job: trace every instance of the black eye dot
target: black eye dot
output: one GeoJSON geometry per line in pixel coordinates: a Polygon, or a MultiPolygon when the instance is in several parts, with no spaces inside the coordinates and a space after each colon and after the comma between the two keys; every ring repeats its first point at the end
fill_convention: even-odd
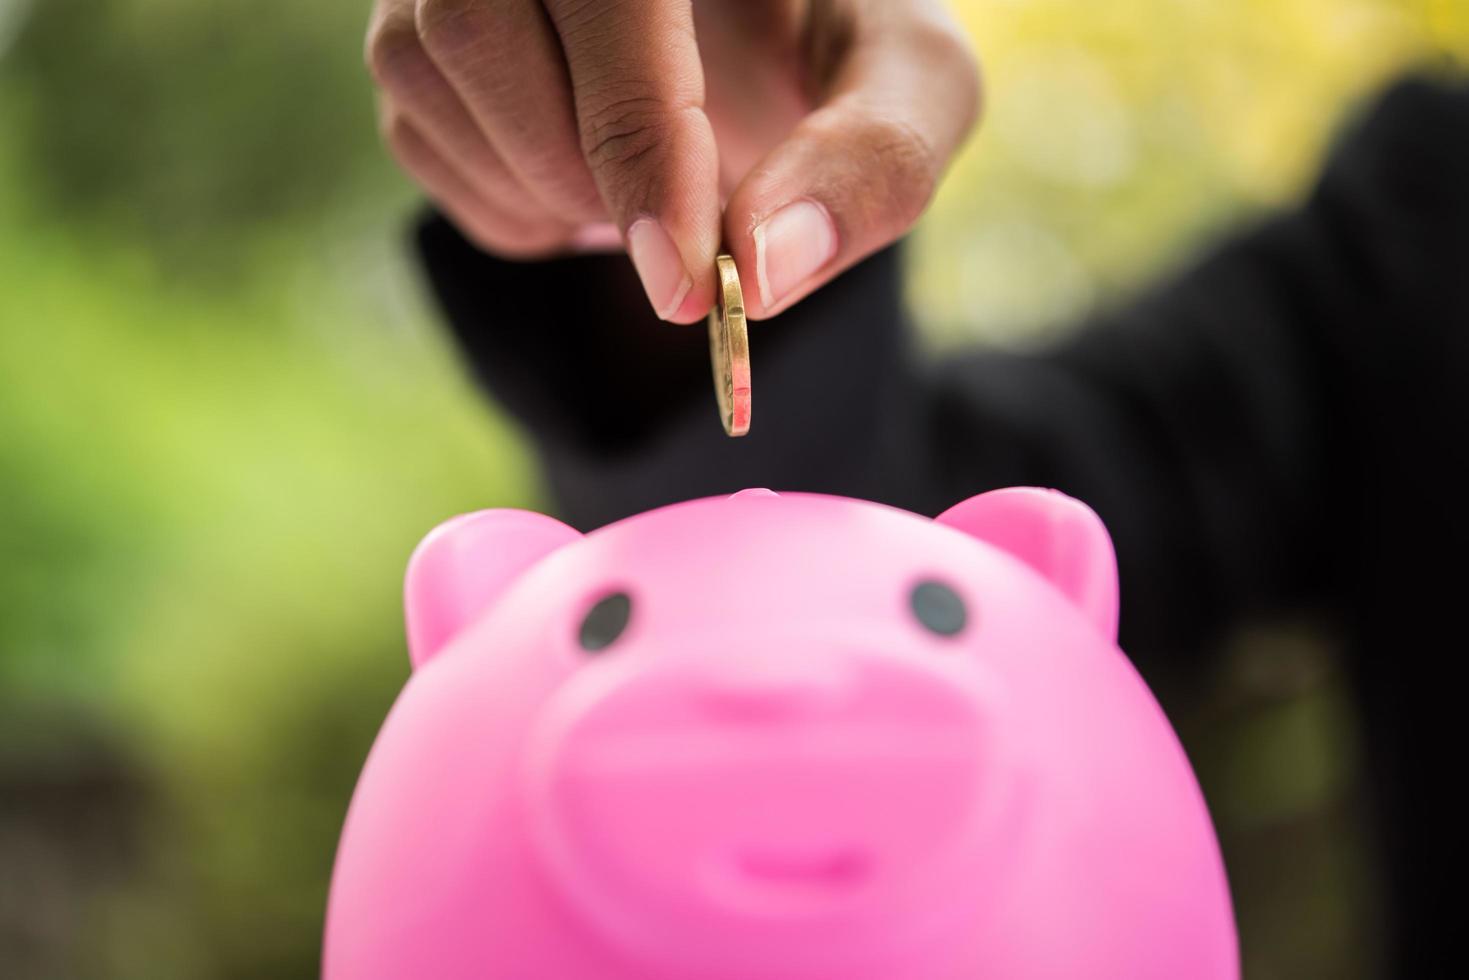
{"type": "Polygon", "coordinates": [[[957,634],[964,628],[967,620],[967,612],[963,599],[950,587],[940,582],[930,580],[922,582],[915,586],[910,595],[910,606],[916,618],[925,628],[939,635],[950,636],[957,634]]]}
{"type": "Polygon", "coordinates": [[[588,611],[581,624],[579,631],[579,642],[582,648],[588,651],[600,651],[611,645],[624,631],[629,621],[631,609],[631,599],[626,593],[619,592],[603,597],[588,611]]]}

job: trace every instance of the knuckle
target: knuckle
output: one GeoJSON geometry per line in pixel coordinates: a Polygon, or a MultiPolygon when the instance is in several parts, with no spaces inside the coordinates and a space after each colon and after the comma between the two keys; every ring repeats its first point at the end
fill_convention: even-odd
{"type": "Polygon", "coordinates": [[[546,7],[559,33],[568,47],[582,48],[597,54],[610,53],[630,39],[636,39],[636,28],[649,26],[649,13],[655,9],[644,0],[546,0],[546,7]]]}
{"type": "Polygon", "coordinates": [[[370,74],[379,86],[387,90],[400,89],[412,85],[422,70],[426,57],[420,46],[417,34],[412,25],[386,20],[372,29],[367,38],[365,61],[370,74]]]}
{"type": "Polygon", "coordinates": [[[659,97],[647,95],[628,95],[609,99],[582,115],[581,129],[582,149],[587,162],[595,171],[628,169],[655,151],[669,136],[671,115],[678,110],[659,97]]]}
{"type": "Polygon", "coordinates": [[[935,151],[909,123],[890,119],[874,119],[860,129],[856,138],[865,151],[869,164],[868,171],[874,178],[874,204],[880,215],[880,223],[896,234],[905,230],[915,222],[927,206],[936,188],[938,168],[935,151]]]}
{"type": "Polygon", "coordinates": [[[648,0],[544,0],[547,12],[568,49],[577,49],[595,57],[617,55],[637,57],[640,52],[667,51],[685,44],[696,44],[694,18],[688,15],[688,4],[675,4],[652,2],[648,0]]]}
{"type": "Polygon", "coordinates": [[[472,22],[466,20],[487,13],[484,3],[480,0],[417,0],[415,11],[415,30],[424,47],[431,51],[458,47],[466,40],[480,33],[472,22]]]}
{"type": "Polygon", "coordinates": [[[925,23],[912,33],[910,40],[917,63],[928,66],[930,74],[941,82],[946,93],[963,112],[964,118],[971,123],[977,118],[981,94],[981,70],[975,50],[962,28],[951,22],[925,23]]]}
{"type": "Polygon", "coordinates": [[[946,16],[941,18],[934,17],[917,19],[908,26],[905,36],[911,50],[928,55],[942,63],[943,67],[958,66],[972,60],[972,49],[964,29],[946,16]]]}
{"type": "Polygon", "coordinates": [[[620,5],[620,0],[546,0],[546,7],[562,36],[590,40],[606,32],[607,27],[618,20],[625,12],[617,9],[620,5]]]}
{"type": "Polygon", "coordinates": [[[420,141],[413,127],[404,116],[394,113],[383,116],[379,126],[381,139],[394,157],[401,164],[405,164],[416,159],[420,152],[420,141]]]}

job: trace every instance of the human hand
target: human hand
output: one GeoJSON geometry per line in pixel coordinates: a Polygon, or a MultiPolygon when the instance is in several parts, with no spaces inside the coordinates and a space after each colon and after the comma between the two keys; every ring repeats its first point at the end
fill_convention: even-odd
{"type": "Polygon", "coordinates": [[[978,116],[979,74],[966,38],[938,0],[593,0],[377,0],[368,37],[368,62],[380,88],[384,138],[401,165],[478,245],[510,258],[625,244],[657,314],[682,324],[701,319],[715,299],[714,258],[722,245],[734,256],[745,283],[747,315],[765,318],[789,306],[852,264],[904,234],[924,210],[944,169],[978,116]]]}

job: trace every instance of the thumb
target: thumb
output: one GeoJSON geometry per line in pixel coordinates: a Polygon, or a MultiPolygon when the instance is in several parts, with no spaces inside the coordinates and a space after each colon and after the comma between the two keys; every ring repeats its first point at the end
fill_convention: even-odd
{"type": "Polygon", "coordinates": [[[823,102],[756,166],[732,195],[724,215],[725,235],[745,283],[747,314],[760,319],[780,312],[864,257],[904,235],[927,207],[943,171],[978,117],[980,98],[978,68],[961,30],[943,15],[899,24],[868,25],[857,30],[839,60],[823,102]]]}
{"type": "Polygon", "coordinates": [[[720,242],[717,151],[713,132],[704,110],[704,77],[695,38],[691,0],[547,0],[547,9],[561,40],[571,79],[583,152],[609,211],[626,238],[628,250],[655,311],[664,319],[690,323],[702,317],[714,301],[714,261],[720,242]]]}

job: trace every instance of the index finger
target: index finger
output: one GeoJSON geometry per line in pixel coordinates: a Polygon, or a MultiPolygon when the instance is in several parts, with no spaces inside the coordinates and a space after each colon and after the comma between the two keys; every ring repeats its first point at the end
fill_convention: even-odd
{"type": "Polygon", "coordinates": [[[713,132],[704,110],[704,76],[696,43],[691,0],[547,0],[547,9],[564,48],[571,79],[582,150],[613,219],[624,232],[631,255],[653,307],[663,319],[692,323],[706,313],[714,300],[714,261],[720,238],[717,152],[713,132]]]}

